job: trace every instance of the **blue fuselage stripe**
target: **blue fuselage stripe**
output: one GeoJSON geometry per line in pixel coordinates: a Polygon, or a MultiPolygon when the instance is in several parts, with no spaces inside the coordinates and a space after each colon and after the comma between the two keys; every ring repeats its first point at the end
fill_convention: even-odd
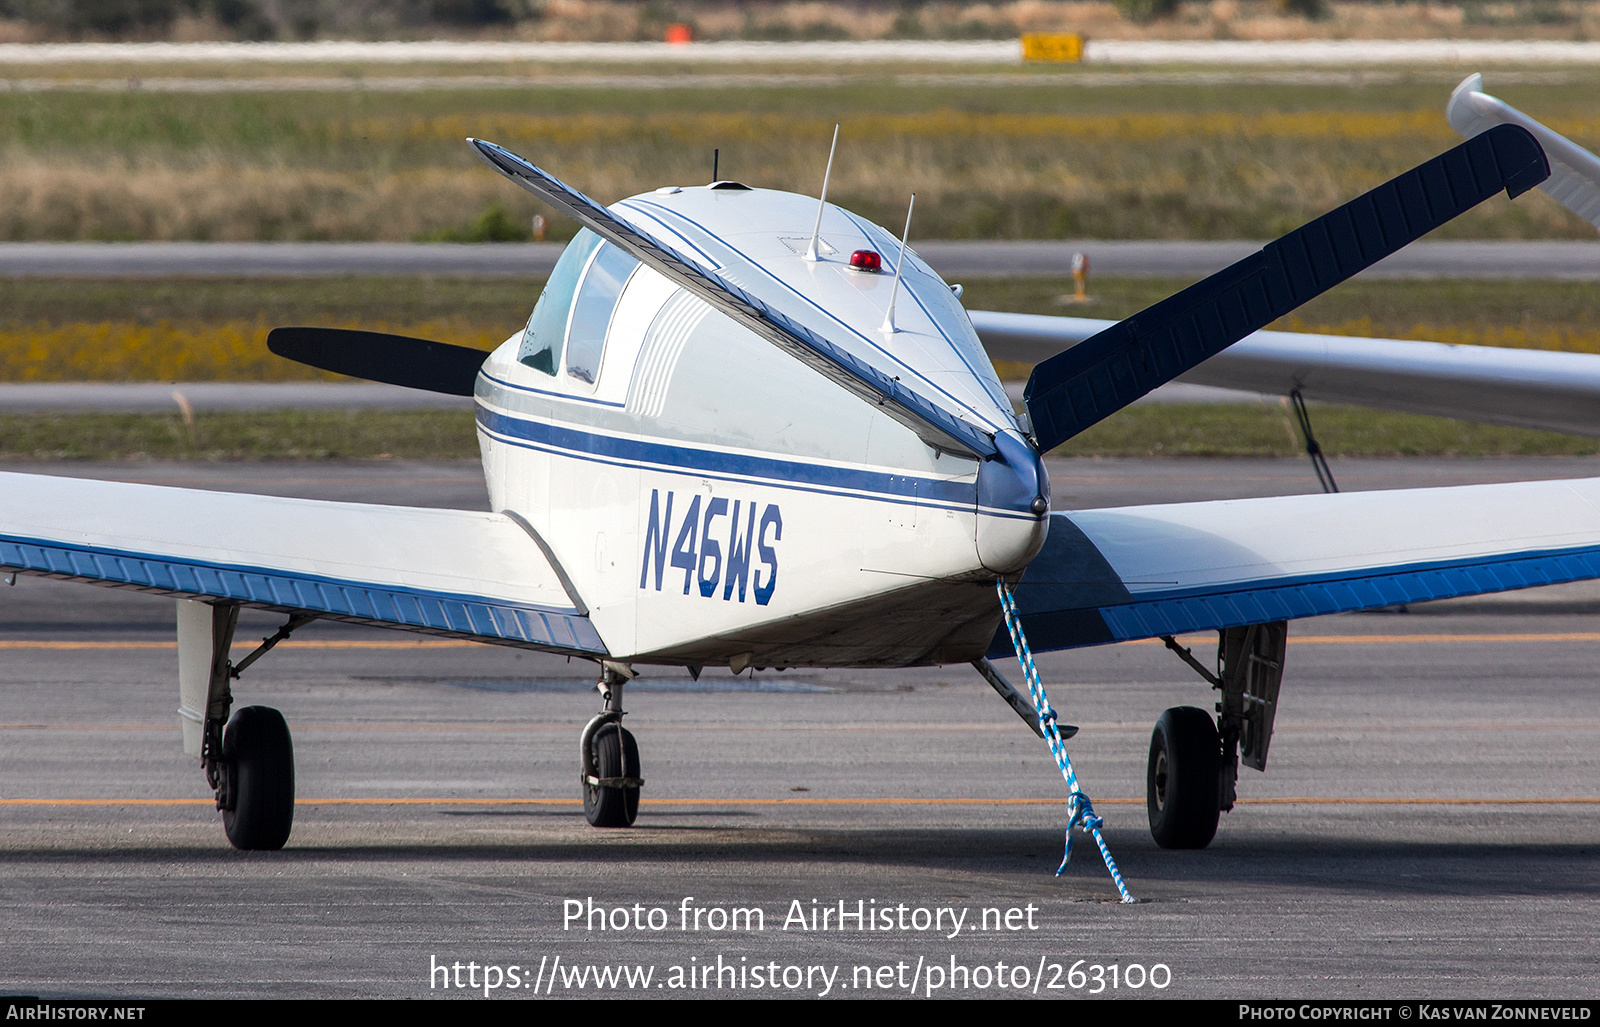
{"type": "MultiPolygon", "coordinates": [[[[852,494],[877,501],[947,507],[971,512],[976,506],[976,483],[892,474],[880,471],[832,466],[763,456],[718,451],[632,437],[606,435],[504,413],[478,405],[478,423],[487,432],[502,440],[568,457],[644,469],[666,469],[781,488],[832,494],[852,494]]],[[[994,511],[994,516],[1016,516],[1012,511],[994,511]]]]}

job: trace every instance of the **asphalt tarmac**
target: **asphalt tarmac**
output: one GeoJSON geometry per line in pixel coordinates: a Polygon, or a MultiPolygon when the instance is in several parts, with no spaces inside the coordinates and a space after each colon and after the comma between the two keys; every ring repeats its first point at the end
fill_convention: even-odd
{"type": "MultiPolygon", "coordinates": [[[[410,275],[516,276],[549,274],[564,247],[563,243],[454,244],[446,243],[0,243],[0,276],[107,277],[410,275]]],[[[1070,275],[1074,253],[1088,254],[1093,274],[1117,276],[1203,277],[1249,255],[1264,244],[1258,241],[925,241],[917,242],[914,249],[948,280],[994,277],[1070,275]]],[[[1368,279],[1391,278],[1541,279],[1600,280],[1600,243],[1580,241],[1499,242],[1443,242],[1414,243],[1357,276],[1368,279]]]]}
{"type": "MultiPolygon", "coordinates": [[[[1600,998],[1593,910],[1600,884],[1600,721],[1594,701],[1600,591],[1586,585],[1296,622],[1268,772],[1241,771],[1241,801],[1204,852],[1162,852],[1149,840],[1142,800],[1150,724],[1166,706],[1210,704],[1208,687],[1158,645],[1136,644],[1042,657],[1052,701],[1082,731],[1068,746],[1138,905],[1122,905],[1092,846],[1077,835],[1071,865],[1057,878],[1065,790],[1046,749],[967,667],[878,672],[800,670],[740,677],[649,671],[627,694],[646,781],[639,823],[630,830],[590,830],[576,801],[576,735],[595,705],[589,668],[557,658],[336,625],[312,625],[251,669],[235,687],[239,701],[281,708],[295,731],[299,798],[294,835],[284,852],[244,854],[228,848],[196,765],[179,754],[171,600],[26,577],[0,597],[0,993],[84,996],[422,997],[540,995],[699,997],[1059,997],[1394,998],[1600,998]],[[889,910],[868,932],[838,914],[889,910]],[[635,974],[602,984],[590,966],[635,974]]],[[[7,468],[337,499],[480,507],[486,502],[475,465],[385,464],[79,464],[7,468]]],[[[1316,491],[1301,461],[1058,461],[1052,468],[1057,504],[1077,507],[1316,491]]],[[[1594,459],[1334,462],[1345,489],[1594,475],[1594,459]]],[[[274,619],[247,613],[241,638],[268,634],[274,619]]]]}

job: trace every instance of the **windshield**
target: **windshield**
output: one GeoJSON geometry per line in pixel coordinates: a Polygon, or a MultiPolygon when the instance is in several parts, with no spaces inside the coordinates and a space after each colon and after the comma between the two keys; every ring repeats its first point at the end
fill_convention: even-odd
{"type": "Polygon", "coordinates": [[[602,240],[587,229],[582,229],[563,252],[538,300],[526,327],[518,354],[521,363],[553,376],[556,372],[578,282],[589,257],[602,240]]]}
{"type": "Polygon", "coordinates": [[[591,263],[573,307],[567,346],[567,370],[570,375],[592,385],[598,377],[601,358],[613,311],[627,281],[639,264],[636,259],[610,244],[604,244],[591,263]]]}

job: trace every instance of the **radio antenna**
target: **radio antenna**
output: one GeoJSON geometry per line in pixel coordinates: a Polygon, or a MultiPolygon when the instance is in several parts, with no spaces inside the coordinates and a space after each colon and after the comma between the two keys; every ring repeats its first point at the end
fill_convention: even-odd
{"type": "Polygon", "coordinates": [[[719,148],[714,148],[713,153],[713,168],[712,183],[718,182],[719,148]]]}
{"type": "Polygon", "coordinates": [[[910,223],[915,200],[915,192],[911,197],[898,257],[895,268],[895,276],[888,308],[880,331],[891,333],[899,331],[894,322],[895,305],[903,268],[910,223]]]}
{"type": "Polygon", "coordinates": [[[820,227],[825,207],[826,198],[839,132],[839,124],[836,123],[829,155],[826,167],[813,235],[803,259],[814,262],[820,259],[818,249],[819,245],[820,227]]]}

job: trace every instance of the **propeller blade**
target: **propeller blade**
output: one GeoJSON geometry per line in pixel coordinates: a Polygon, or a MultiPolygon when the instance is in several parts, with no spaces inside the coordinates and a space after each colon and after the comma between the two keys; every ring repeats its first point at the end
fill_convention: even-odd
{"type": "Polygon", "coordinates": [[[390,334],[356,330],[309,327],[280,327],[269,332],[268,349],[277,355],[321,369],[362,379],[452,395],[473,396],[477,373],[490,353],[482,350],[390,334]]]}
{"type": "Polygon", "coordinates": [[[1040,452],[1046,452],[1137,399],[1502,190],[1514,197],[1544,181],[1550,174],[1549,162],[1536,139],[1521,126],[1500,124],[1271,243],[1253,255],[1095,335],[1035,367],[1024,396],[1040,452]]]}

